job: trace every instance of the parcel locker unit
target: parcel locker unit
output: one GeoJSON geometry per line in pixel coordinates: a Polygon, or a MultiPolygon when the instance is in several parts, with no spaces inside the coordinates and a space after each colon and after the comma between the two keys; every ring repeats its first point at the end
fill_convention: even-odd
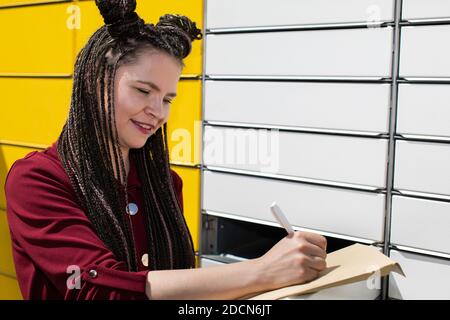
{"type": "MultiPolygon", "coordinates": [[[[442,0],[346,1],[309,0],[275,2],[267,0],[232,1],[206,0],[206,31],[204,62],[202,208],[204,216],[213,215],[261,224],[276,225],[268,209],[272,201],[277,201],[297,228],[333,235],[337,238],[368,243],[380,243],[385,253],[405,266],[406,279],[396,274],[382,284],[382,298],[405,298],[417,296],[408,291],[410,287],[417,291],[422,286],[428,291],[439,285],[437,279],[428,284],[409,278],[431,272],[441,272],[444,278],[448,270],[440,267],[449,259],[448,236],[450,193],[450,125],[449,91],[450,83],[449,47],[446,40],[450,34],[450,2],[442,0]],[[278,152],[277,170],[266,169],[265,162],[235,161],[242,144],[261,143],[257,138],[260,132],[279,135],[275,148],[278,152]],[[224,142],[222,150],[208,149],[215,140],[224,142]],[[433,261],[423,265],[422,260],[433,261]]],[[[421,297],[447,297],[437,289],[434,293],[421,292],[421,297]]],[[[329,293],[337,298],[339,293],[329,293]]]]}
{"type": "MultiPolygon", "coordinates": [[[[378,21],[391,21],[393,17],[393,1],[358,2],[350,1],[333,2],[327,1],[286,1],[279,4],[293,7],[291,20],[277,19],[273,13],[274,5],[268,1],[260,1],[261,15],[247,14],[252,3],[216,1],[208,0],[206,4],[205,78],[204,83],[203,118],[202,206],[203,218],[214,216],[261,225],[278,225],[268,209],[273,200],[278,202],[296,228],[332,235],[330,245],[343,240],[370,244],[382,242],[384,238],[384,217],[388,143],[392,56],[393,28],[384,24],[381,28],[365,28],[371,9],[382,9],[378,21]],[[276,159],[261,159],[261,154],[270,155],[276,154],[276,159]],[[298,14],[318,9],[317,15],[298,14]],[[331,13],[332,6],[337,6],[332,11],[341,11],[341,16],[331,13]],[[237,159],[246,152],[249,158],[237,159]],[[241,8],[233,11],[233,5],[241,8]],[[318,10],[324,6],[330,10],[318,10]],[[244,22],[241,15],[247,16],[244,22]]],[[[379,289],[368,293],[366,283],[359,283],[342,295],[332,289],[328,297],[356,297],[374,299],[380,294],[379,289]]],[[[208,239],[214,238],[214,232],[240,238],[233,228],[217,229],[202,231],[203,253],[208,253],[208,239]]],[[[271,247],[258,245],[251,250],[262,252],[271,247]]]]}

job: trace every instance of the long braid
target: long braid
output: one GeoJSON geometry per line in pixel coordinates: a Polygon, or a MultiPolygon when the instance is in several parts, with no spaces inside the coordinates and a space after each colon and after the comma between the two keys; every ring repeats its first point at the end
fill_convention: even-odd
{"type": "MultiPolygon", "coordinates": [[[[121,65],[132,62],[140,49],[150,48],[164,52],[175,58],[181,63],[191,50],[191,41],[201,38],[201,32],[187,17],[175,15],[164,15],[156,25],[146,24],[134,12],[136,5],[135,0],[95,0],[106,24],[97,30],[77,56],[75,67],[71,104],[69,115],[58,140],[58,153],[67,174],[82,208],[93,225],[98,235],[119,260],[125,262],[130,271],[137,271],[137,260],[131,225],[126,218],[127,190],[127,176],[121,151],[119,146],[115,115],[114,94],[114,84],[116,71],[121,65]]],[[[192,238],[176,196],[169,165],[169,155],[167,143],[167,126],[165,124],[149,138],[143,148],[130,150],[130,161],[135,161],[143,191],[143,212],[146,216],[149,247],[149,267],[154,270],[186,268],[195,267],[195,260],[192,238]]]]}

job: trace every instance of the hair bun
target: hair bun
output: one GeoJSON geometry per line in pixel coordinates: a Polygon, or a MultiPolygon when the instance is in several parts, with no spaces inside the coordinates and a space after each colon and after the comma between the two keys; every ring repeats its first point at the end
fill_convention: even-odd
{"type": "Polygon", "coordinates": [[[104,24],[111,24],[116,23],[123,19],[128,15],[134,12],[136,8],[136,0],[94,0],[104,20],[104,24]]]}
{"type": "Polygon", "coordinates": [[[157,22],[157,27],[172,27],[179,28],[187,34],[191,41],[198,40],[202,39],[202,34],[201,30],[197,28],[196,23],[190,20],[188,17],[181,15],[166,14],[160,18],[158,24],[157,22]]]}
{"type": "Polygon", "coordinates": [[[145,23],[136,13],[136,0],[94,0],[100,12],[111,36],[115,38],[126,36],[132,36],[138,34],[142,29],[145,23]]]}

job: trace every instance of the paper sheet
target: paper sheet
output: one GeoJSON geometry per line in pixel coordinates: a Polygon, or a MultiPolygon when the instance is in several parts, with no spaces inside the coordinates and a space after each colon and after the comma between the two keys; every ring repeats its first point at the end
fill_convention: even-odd
{"type": "Polygon", "coordinates": [[[384,276],[391,272],[396,272],[404,276],[404,274],[399,264],[393,261],[382,253],[377,248],[367,245],[355,244],[334,252],[327,255],[327,269],[321,272],[318,278],[305,284],[295,285],[261,293],[246,296],[240,299],[259,300],[274,300],[284,298],[290,296],[316,292],[323,289],[365,280],[372,276],[384,276]]]}

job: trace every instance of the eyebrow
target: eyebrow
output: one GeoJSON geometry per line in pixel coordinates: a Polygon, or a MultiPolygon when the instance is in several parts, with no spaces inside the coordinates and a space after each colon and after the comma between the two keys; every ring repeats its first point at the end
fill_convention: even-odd
{"type": "MultiPolygon", "coordinates": [[[[160,91],[161,91],[159,87],[154,83],[149,81],[137,80],[137,82],[145,84],[149,86],[155,90],[160,91]]],[[[168,93],[167,96],[174,97],[172,98],[176,97],[176,93],[175,93],[171,92],[173,93],[168,93]]]]}

